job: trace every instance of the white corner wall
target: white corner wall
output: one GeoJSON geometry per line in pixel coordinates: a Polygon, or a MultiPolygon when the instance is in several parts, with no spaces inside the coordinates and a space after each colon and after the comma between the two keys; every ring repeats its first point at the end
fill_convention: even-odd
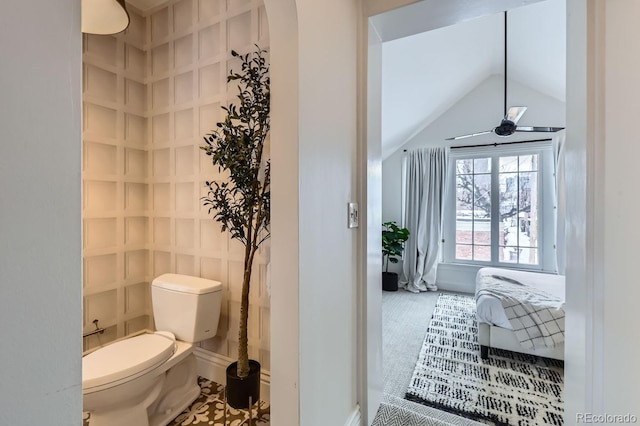
{"type": "Polygon", "coordinates": [[[0,55],[2,62],[0,74],[0,209],[0,334],[4,342],[0,351],[1,376],[0,385],[0,425],[76,425],[81,424],[82,283],[81,260],[81,219],[80,215],[81,163],[81,57],[80,2],[75,0],[52,0],[44,2],[4,2],[0,16],[0,55]]]}
{"type": "Polygon", "coordinates": [[[359,11],[355,2],[299,0],[295,2],[278,2],[266,0],[266,5],[269,16],[274,63],[272,70],[273,88],[273,122],[272,145],[273,172],[272,251],[272,344],[273,348],[271,397],[273,423],[282,426],[344,425],[357,412],[357,316],[356,293],[358,266],[356,248],[359,229],[347,229],[347,202],[357,200],[357,85],[358,25],[359,11]]]}
{"type": "Polygon", "coordinates": [[[622,414],[631,413],[640,418],[640,393],[625,391],[634,388],[640,381],[640,369],[636,367],[640,356],[640,342],[636,339],[640,318],[635,314],[640,296],[637,267],[640,235],[637,219],[640,208],[637,181],[634,177],[640,155],[637,134],[629,129],[628,124],[638,120],[638,107],[637,100],[640,96],[640,46],[637,42],[640,37],[640,31],[637,24],[640,20],[640,4],[632,0],[619,0],[614,2],[605,2],[605,38],[603,47],[606,69],[603,75],[605,92],[601,111],[604,119],[603,139],[595,139],[601,143],[602,151],[596,152],[596,167],[602,165],[603,169],[596,168],[594,177],[604,185],[596,187],[596,204],[597,224],[604,227],[594,236],[596,242],[602,238],[603,246],[596,246],[596,255],[602,254],[604,263],[601,271],[596,270],[596,280],[604,284],[600,291],[597,283],[595,296],[604,300],[602,318],[597,312],[596,319],[602,319],[604,341],[599,349],[603,351],[604,359],[602,371],[602,413],[622,414]],[[598,280],[600,271],[604,273],[604,281],[598,280]]]}
{"type": "Polygon", "coordinates": [[[272,174],[271,233],[271,280],[272,284],[271,297],[271,352],[272,356],[270,393],[271,405],[271,423],[284,426],[295,426],[300,424],[300,385],[299,358],[300,354],[299,319],[300,304],[299,273],[300,267],[299,244],[300,237],[299,188],[299,152],[298,41],[298,21],[295,0],[264,0],[270,25],[271,57],[270,79],[272,84],[271,135],[272,174]]]}
{"type": "Polygon", "coordinates": [[[640,38],[637,22],[640,18],[640,4],[631,0],[620,0],[614,2],[570,1],[568,12],[570,28],[568,74],[572,76],[568,100],[572,105],[567,137],[567,201],[567,246],[572,247],[567,256],[567,328],[576,331],[567,337],[567,420],[574,420],[576,414],[586,412],[615,415],[631,414],[640,417],[638,392],[629,392],[640,379],[640,370],[635,366],[640,355],[640,345],[634,337],[640,321],[635,314],[640,291],[637,282],[637,242],[640,237],[640,229],[635,223],[640,204],[637,194],[637,183],[633,176],[640,150],[635,134],[627,125],[637,119],[636,99],[640,94],[640,57],[637,45],[628,41],[640,38]]]}
{"type": "Polygon", "coordinates": [[[297,4],[299,37],[299,230],[300,279],[299,283],[300,317],[300,424],[305,426],[343,425],[356,408],[357,394],[356,342],[358,266],[356,249],[358,232],[365,228],[348,229],[347,224],[347,202],[357,201],[357,86],[358,26],[359,12],[356,2],[299,0],[297,4]]]}
{"type": "Polygon", "coordinates": [[[83,151],[82,159],[83,185],[82,221],[83,233],[83,329],[85,333],[95,329],[94,320],[106,331],[83,339],[84,351],[90,350],[136,332],[152,328],[149,277],[148,217],[147,88],[146,18],[132,8],[128,8],[131,23],[125,32],[114,35],[83,35],[83,151]]]}

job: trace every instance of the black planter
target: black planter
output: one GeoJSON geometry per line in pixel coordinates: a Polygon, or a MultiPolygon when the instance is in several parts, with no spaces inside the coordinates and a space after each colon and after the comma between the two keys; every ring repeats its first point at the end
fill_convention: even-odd
{"type": "Polygon", "coordinates": [[[251,403],[256,403],[260,397],[260,363],[254,360],[249,360],[249,373],[247,377],[241,378],[237,376],[237,362],[234,362],[227,367],[226,372],[226,394],[228,404],[234,408],[239,409],[245,409],[250,407],[250,396],[251,398],[251,403]]]}
{"type": "Polygon", "coordinates": [[[398,291],[398,274],[391,272],[382,272],[382,289],[385,291],[398,291]]]}

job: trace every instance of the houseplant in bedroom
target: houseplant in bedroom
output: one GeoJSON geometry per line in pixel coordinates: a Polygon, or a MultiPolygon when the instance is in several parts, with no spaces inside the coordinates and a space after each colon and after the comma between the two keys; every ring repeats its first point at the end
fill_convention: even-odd
{"type": "Polygon", "coordinates": [[[382,247],[384,270],[382,274],[382,284],[383,290],[390,291],[398,291],[398,274],[394,272],[388,272],[389,262],[394,263],[398,263],[398,257],[402,255],[404,244],[409,239],[409,230],[406,228],[400,228],[393,220],[382,224],[382,247]]]}
{"type": "Polygon", "coordinates": [[[254,52],[242,55],[232,50],[231,55],[241,60],[241,72],[230,71],[226,82],[238,82],[237,102],[222,108],[227,115],[222,122],[217,123],[217,129],[204,137],[206,144],[200,147],[224,175],[228,175],[226,181],[207,181],[208,194],[201,200],[215,220],[220,223],[222,232],[228,231],[231,237],[244,245],[244,267],[241,299],[238,350],[238,360],[227,367],[227,386],[226,391],[228,403],[235,408],[248,408],[250,397],[252,402],[259,401],[260,381],[260,363],[248,359],[248,322],[249,300],[253,261],[257,250],[270,236],[269,228],[270,218],[270,162],[264,151],[270,127],[270,82],[263,49],[258,48],[254,52]]]}

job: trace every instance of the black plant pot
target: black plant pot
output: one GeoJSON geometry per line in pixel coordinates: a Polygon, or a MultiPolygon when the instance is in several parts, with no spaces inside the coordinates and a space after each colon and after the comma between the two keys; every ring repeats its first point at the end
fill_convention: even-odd
{"type": "Polygon", "coordinates": [[[382,272],[382,287],[384,291],[398,291],[398,274],[391,272],[382,272]]]}
{"type": "Polygon", "coordinates": [[[241,378],[237,376],[237,362],[234,362],[227,367],[226,372],[226,394],[228,404],[234,408],[239,409],[245,409],[250,407],[250,397],[252,405],[260,399],[260,363],[254,360],[249,360],[249,373],[247,377],[241,378]]]}

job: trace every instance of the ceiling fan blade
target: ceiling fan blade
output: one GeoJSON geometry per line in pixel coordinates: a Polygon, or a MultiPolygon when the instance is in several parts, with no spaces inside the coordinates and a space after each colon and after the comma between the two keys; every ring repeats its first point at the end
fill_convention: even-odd
{"type": "Polygon", "coordinates": [[[518,124],[517,123],[526,111],[528,107],[524,106],[514,106],[510,107],[507,114],[505,118],[506,119],[513,122],[514,124],[518,124]]]}
{"type": "Polygon", "coordinates": [[[515,131],[522,132],[556,132],[564,129],[564,127],[549,127],[529,126],[518,126],[515,131]]]}
{"type": "Polygon", "coordinates": [[[492,130],[475,133],[471,134],[463,135],[445,139],[446,140],[456,140],[463,139],[476,136],[492,133],[493,132],[493,128],[492,130]]]}

